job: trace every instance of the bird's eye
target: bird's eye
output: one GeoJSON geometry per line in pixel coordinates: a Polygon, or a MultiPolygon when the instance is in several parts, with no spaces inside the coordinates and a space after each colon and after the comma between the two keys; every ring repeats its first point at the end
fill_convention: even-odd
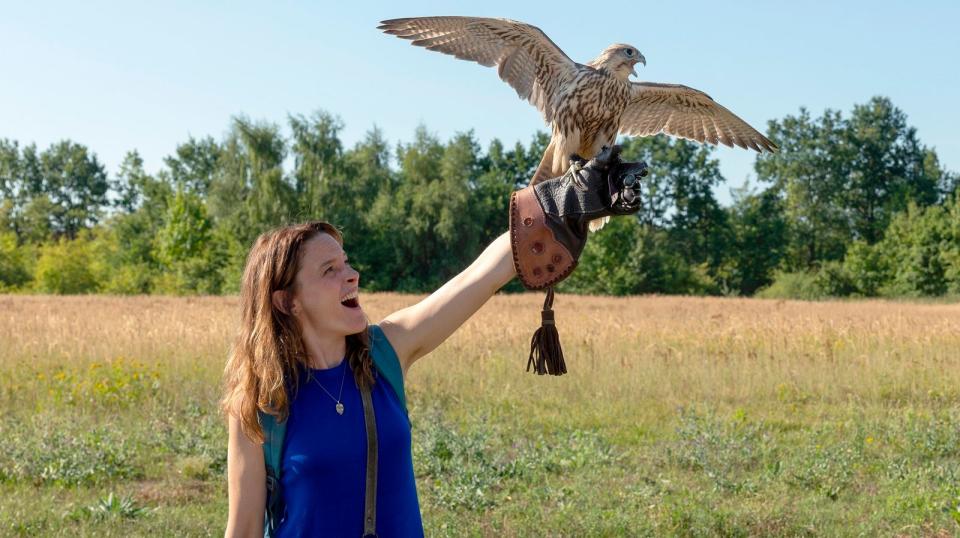
{"type": "Polygon", "coordinates": [[[625,53],[626,53],[627,56],[632,56],[633,54],[633,50],[631,49],[626,49],[625,53]]]}

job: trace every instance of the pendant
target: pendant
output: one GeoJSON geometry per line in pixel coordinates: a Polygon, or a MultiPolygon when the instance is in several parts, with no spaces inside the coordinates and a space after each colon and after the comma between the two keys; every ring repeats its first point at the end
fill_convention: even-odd
{"type": "Polygon", "coordinates": [[[338,402],[336,405],[336,410],[339,415],[342,415],[344,411],[344,406],[342,403],[338,402]]]}

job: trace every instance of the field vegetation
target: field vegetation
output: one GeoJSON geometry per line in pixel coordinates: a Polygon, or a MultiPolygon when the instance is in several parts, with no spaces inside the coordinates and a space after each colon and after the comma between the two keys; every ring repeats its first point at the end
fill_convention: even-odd
{"type": "MultiPolygon", "coordinates": [[[[558,296],[556,313],[570,373],[562,377],[539,377],[524,372],[530,336],[539,320],[540,294],[498,295],[441,347],[412,368],[407,382],[418,490],[427,536],[954,536],[960,528],[960,305],[879,301],[819,302],[720,298],[558,296]]],[[[0,296],[0,527],[0,535],[195,536],[222,535],[226,516],[225,425],[217,410],[221,372],[236,324],[235,297],[0,296]]],[[[379,292],[360,296],[371,322],[422,297],[379,292]]]]}

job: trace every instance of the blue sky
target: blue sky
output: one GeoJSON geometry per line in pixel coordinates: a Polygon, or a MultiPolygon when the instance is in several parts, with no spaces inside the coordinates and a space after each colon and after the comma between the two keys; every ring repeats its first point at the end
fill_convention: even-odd
{"type": "MultiPolygon", "coordinates": [[[[846,111],[876,95],[888,95],[906,114],[925,144],[935,147],[946,167],[960,172],[960,139],[957,110],[960,2],[816,2],[620,2],[614,3],[485,1],[452,9],[425,2],[135,2],[0,2],[0,136],[43,147],[66,137],[89,146],[113,174],[127,150],[138,149],[152,173],[188,136],[221,138],[235,114],[284,124],[287,115],[323,109],[339,115],[346,125],[341,137],[350,146],[376,124],[392,142],[408,140],[420,122],[443,139],[471,127],[484,147],[490,139],[528,142],[536,129],[544,127],[536,110],[497,77],[494,70],[421,49],[375,30],[378,20],[395,17],[454,14],[513,18],[541,27],[574,61],[587,62],[611,42],[634,44],[647,58],[647,67],[637,66],[641,80],[682,83],[704,91],[763,132],[768,120],[795,113],[804,105],[817,116],[827,107],[846,111]]],[[[722,147],[715,152],[728,183],[717,190],[718,198],[727,203],[730,186],[739,186],[752,172],[753,152],[722,147]]]]}

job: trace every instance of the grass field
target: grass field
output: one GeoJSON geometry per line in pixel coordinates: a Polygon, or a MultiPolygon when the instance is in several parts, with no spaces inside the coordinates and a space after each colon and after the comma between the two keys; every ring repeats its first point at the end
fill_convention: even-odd
{"type": "MultiPolygon", "coordinates": [[[[539,322],[540,294],[497,296],[435,352],[415,364],[407,381],[419,497],[427,536],[960,536],[960,305],[883,302],[794,302],[707,298],[557,298],[558,323],[570,373],[562,377],[539,377],[524,372],[530,335],[539,322]]],[[[220,375],[236,322],[236,298],[0,296],[0,535],[195,536],[222,535],[226,515],[225,426],[216,410],[220,375]]],[[[372,322],[419,299],[410,295],[370,294],[360,297],[372,322]]]]}

